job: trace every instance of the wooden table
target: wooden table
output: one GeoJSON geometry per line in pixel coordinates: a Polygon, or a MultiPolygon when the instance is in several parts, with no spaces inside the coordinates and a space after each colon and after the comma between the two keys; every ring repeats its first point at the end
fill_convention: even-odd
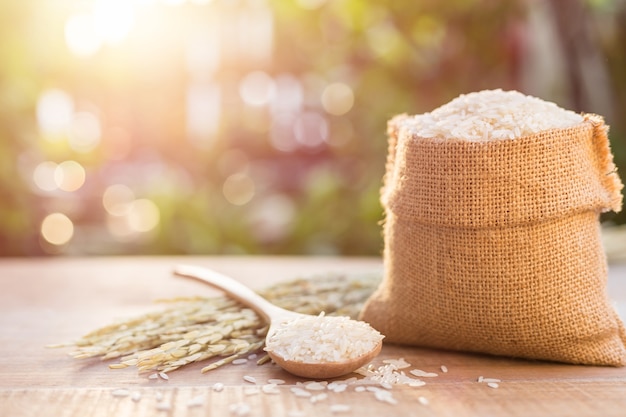
{"type": "MultiPolygon", "coordinates": [[[[72,340],[117,318],[125,318],[156,309],[154,299],[212,293],[213,289],[171,276],[171,268],[178,263],[205,265],[230,275],[253,287],[260,288],[276,282],[318,272],[346,271],[351,272],[381,271],[380,259],[298,258],[127,257],[123,258],[0,259],[0,416],[122,416],[139,415],[212,416],[225,417],[238,414],[233,404],[245,403],[250,406],[249,416],[287,417],[333,415],[348,416],[626,416],[626,368],[590,367],[527,361],[433,350],[386,345],[378,360],[403,357],[416,368],[440,374],[421,387],[395,386],[391,389],[396,405],[375,400],[373,392],[357,392],[352,388],[342,393],[329,392],[327,398],[316,403],[293,394],[291,388],[302,379],[290,376],[273,365],[232,365],[204,374],[200,373],[201,363],[171,373],[169,380],[149,380],[132,369],[112,370],[99,359],[78,360],[68,357],[63,350],[44,348],[49,344],[72,340]],[[280,394],[247,394],[250,383],[243,381],[244,374],[254,376],[259,381],[275,378],[285,379],[287,384],[279,386],[280,394]],[[142,394],[138,401],[112,395],[119,388],[142,394]],[[476,381],[479,376],[502,379],[497,389],[476,381]],[[227,386],[220,392],[212,391],[211,386],[219,380],[227,386]],[[202,398],[203,404],[190,407],[189,399],[202,398]],[[332,409],[332,404],[345,404],[350,410],[332,409]],[[441,373],[441,364],[449,368],[447,373],[441,373]]],[[[623,317],[626,312],[626,264],[610,265],[609,290],[623,317]]]]}

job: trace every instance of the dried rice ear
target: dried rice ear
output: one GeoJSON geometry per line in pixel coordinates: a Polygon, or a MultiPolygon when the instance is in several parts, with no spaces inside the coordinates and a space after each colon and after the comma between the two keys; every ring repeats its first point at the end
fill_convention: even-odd
{"type": "Polygon", "coordinates": [[[607,265],[600,237],[599,213],[622,208],[621,183],[612,160],[607,134],[607,127],[600,116],[585,114],[581,122],[570,127],[551,129],[509,140],[471,141],[462,138],[420,137],[416,118],[400,115],[389,122],[389,156],[381,199],[385,210],[384,237],[385,276],[380,286],[367,302],[360,317],[386,336],[386,342],[580,364],[626,366],[626,332],[606,293],[607,265]]]}

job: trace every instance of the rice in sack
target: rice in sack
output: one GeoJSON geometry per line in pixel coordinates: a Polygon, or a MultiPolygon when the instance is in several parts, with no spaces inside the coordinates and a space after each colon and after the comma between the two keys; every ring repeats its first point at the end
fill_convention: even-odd
{"type": "Polygon", "coordinates": [[[389,151],[381,199],[385,210],[384,249],[385,278],[367,302],[360,317],[385,335],[387,342],[581,364],[626,366],[626,332],[606,294],[607,265],[600,238],[599,213],[621,210],[623,187],[613,162],[603,118],[592,114],[579,115],[547,102],[515,92],[496,90],[463,95],[430,113],[414,116],[398,115],[389,122],[389,151]]]}

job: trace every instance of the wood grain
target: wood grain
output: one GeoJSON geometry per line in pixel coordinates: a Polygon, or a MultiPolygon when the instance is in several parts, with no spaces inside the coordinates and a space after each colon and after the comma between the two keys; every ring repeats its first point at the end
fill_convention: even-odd
{"type": "MultiPolygon", "coordinates": [[[[293,395],[291,388],[304,380],[292,376],[273,365],[256,366],[253,362],[225,367],[206,374],[199,373],[203,364],[195,364],[171,373],[169,381],[151,380],[131,369],[111,370],[99,359],[77,360],[67,357],[65,349],[47,349],[45,345],[70,340],[111,321],[160,308],[152,302],[160,298],[214,293],[213,289],[171,276],[172,267],[180,262],[208,266],[235,277],[250,286],[260,288],[285,279],[333,271],[371,272],[382,269],[379,259],[299,258],[175,258],[130,258],[83,258],[3,259],[0,264],[0,416],[129,416],[133,415],[220,416],[237,415],[229,410],[233,404],[244,403],[250,407],[249,415],[274,417],[334,415],[345,416],[551,416],[626,416],[626,368],[591,367],[528,361],[444,351],[386,345],[376,364],[387,358],[403,357],[416,368],[438,373],[438,377],[424,378],[427,383],[421,387],[394,386],[391,392],[397,405],[377,401],[372,392],[356,392],[353,387],[343,393],[327,392],[329,397],[316,403],[293,395]],[[251,384],[243,380],[244,375],[254,376],[260,384],[272,377],[287,381],[278,394],[250,393],[251,384]],[[114,390],[123,389],[142,394],[140,400],[112,395],[114,390]],[[502,381],[496,389],[477,381],[479,376],[497,378],[502,381]],[[332,404],[346,404],[351,410],[341,413],[332,413],[332,404]],[[227,386],[220,393],[211,389],[216,381],[227,386]],[[202,400],[202,404],[189,406],[190,400],[202,400]],[[441,372],[441,364],[449,368],[447,373],[441,372]]],[[[609,292],[621,310],[626,306],[626,264],[610,266],[609,292]]]]}

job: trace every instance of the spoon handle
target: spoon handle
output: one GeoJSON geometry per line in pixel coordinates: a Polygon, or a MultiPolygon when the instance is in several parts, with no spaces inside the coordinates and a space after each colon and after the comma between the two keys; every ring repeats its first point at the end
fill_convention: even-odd
{"type": "Polygon", "coordinates": [[[283,309],[271,303],[243,284],[227,276],[207,268],[187,265],[177,265],[174,270],[174,274],[180,276],[199,280],[225,292],[238,301],[253,309],[268,321],[282,317],[286,317],[297,315],[296,313],[283,309]]]}

